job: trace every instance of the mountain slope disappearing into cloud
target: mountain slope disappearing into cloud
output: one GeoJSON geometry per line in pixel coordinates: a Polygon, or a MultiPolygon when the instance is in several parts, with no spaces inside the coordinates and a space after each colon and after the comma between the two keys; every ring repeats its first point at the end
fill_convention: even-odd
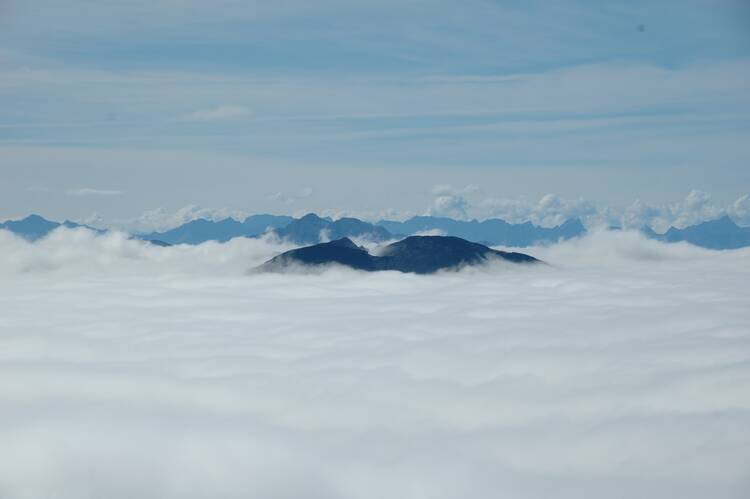
{"type": "Polygon", "coordinates": [[[262,265],[258,270],[263,271],[310,270],[331,265],[339,265],[362,271],[397,271],[407,273],[430,274],[445,270],[457,270],[463,267],[493,263],[500,261],[516,263],[541,263],[533,257],[522,253],[493,250],[483,245],[450,236],[410,236],[402,240],[380,248],[377,254],[370,254],[366,248],[354,244],[350,239],[346,238],[290,250],[275,257],[262,265]]]}
{"type": "Polygon", "coordinates": [[[378,499],[405,495],[414,498],[496,497],[541,498],[620,497],[747,498],[750,454],[750,310],[748,250],[713,252],[681,243],[667,245],[630,232],[604,232],[533,251],[552,266],[460,272],[434,276],[331,271],[318,275],[246,275],[246,271],[283,249],[269,240],[238,238],[227,243],[159,248],[115,233],[99,236],[81,229],[61,229],[33,244],[0,230],[0,497],[118,497],[202,498],[229,497],[378,499]]]}

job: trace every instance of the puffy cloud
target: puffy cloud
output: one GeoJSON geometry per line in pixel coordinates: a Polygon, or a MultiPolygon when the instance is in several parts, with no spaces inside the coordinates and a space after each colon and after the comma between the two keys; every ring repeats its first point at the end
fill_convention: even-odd
{"type": "Polygon", "coordinates": [[[736,221],[742,225],[746,226],[750,225],[750,195],[747,194],[737,199],[728,209],[729,213],[733,216],[736,221]]]}
{"type": "Polygon", "coordinates": [[[235,240],[226,244],[160,248],[114,234],[99,237],[85,230],[60,230],[34,245],[0,231],[0,371],[0,492],[7,497],[269,497],[340,497],[364,499],[404,495],[415,498],[497,497],[498,491],[519,498],[612,496],[746,497],[750,440],[750,400],[746,388],[750,334],[747,250],[713,252],[681,244],[665,245],[629,232],[593,234],[582,240],[529,250],[553,265],[534,268],[503,267],[422,276],[330,270],[319,275],[246,275],[246,269],[283,249],[270,240],[235,240]]]}
{"type": "Polygon", "coordinates": [[[428,214],[435,216],[442,216],[463,219],[467,218],[470,206],[470,202],[466,199],[467,197],[480,192],[479,186],[469,185],[462,187],[456,187],[449,184],[435,185],[431,190],[433,197],[432,204],[428,210],[428,214]]]}
{"type": "Polygon", "coordinates": [[[547,226],[559,225],[572,218],[591,219],[597,216],[597,210],[592,204],[582,199],[564,199],[554,194],[546,194],[537,203],[530,202],[524,198],[514,200],[508,199],[489,198],[482,201],[481,208],[488,216],[499,218],[512,223],[518,223],[530,221],[538,225],[547,226]]]}
{"type": "Polygon", "coordinates": [[[436,196],[428,213],[443,214],[460,218],[474,217],[478,219],[499,218],[512,223],[520,223],[529,221],[542,226],[554,226],[573,218],[579,218],[589,227],[616,225],[628,228],[640,228],[646,224],[662,232],[672,226],[683,227],[718,218],[726,214],[731,215],[739,224],[750,225],[750,198],[747,194],[727,205],[715,201],[710,194],[694,189],[682,201],[662,204],[648,204],[638,199],[625,208],[614,206],[600,207],[582,198],[567,199],[555,194],[547,194],[535,202],[524,198],[515,199],[488,197],[471,201],[463,194],[478,192],[477,190],[467,191],[446,186],[438,186],[432,190],[436,196]]]}
{"type": "Polygon", "coordinates": [[[664,216],[664,210],[654,206],[645,203],[638,199],[625,209],[621,216],[622,225],[625,227],[638,229],[646,225],[650,225],[656,228],[661,228],[669,223],[664,216]]]}
{"type": "Polygon", "coordinates": [[[693,190],[682,200],[678,202],[659,205],[649,205],[638,200],[624,210],[622,214],[623,225],[627,227],[638,228],[644,225],[650,225],[658,231],[666,231],[671,225],[680,228],[715,219],[725,215],[731,215],[741,226],[750,224],[745,206],[748,196],[742,196],[732,203],[727,205],[716,202],[710,194],[699,190],[693,190]]]}
{"type": "Polygon", "coordinates": [[[468,203],[464,197],[459,195],[441,195],[433,198],[433,203],[429,211],[430,215],[451,217],[459,219],[464,219],[467,215],[467,211],[468,203]]]}
{"type": "Polygon", "coordinates": [[[672,225],[679,227],[683,227],[695,224],[703,221],[717,218],[725,214],[726,209],[718,206],[714,203],[710,194],[697,190],[692,190],[683,201],[670,205],[668,209],[672,217],[672,225]]]}

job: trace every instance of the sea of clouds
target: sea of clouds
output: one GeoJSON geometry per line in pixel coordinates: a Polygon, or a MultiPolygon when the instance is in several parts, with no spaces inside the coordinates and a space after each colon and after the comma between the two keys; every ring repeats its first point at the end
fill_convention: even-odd
{"type": "Polygon", "coordinates": [[[237,239],[228,243],[160,248],[116,234],[96,235],[84,229],[61,229],[33,244],[0,230],[0,498],[35,498],[412,498],[749,497],[750,489],[750,249],[720,252],[647,240],[632,232],[595,232],[583,239],[525,251],[549,262],[549,266],[492,266],[424,277],[390,272],[366,274],[334,268],[317,275],[248,273],[250,269],[287,247],[271,239],[237,239]]]}

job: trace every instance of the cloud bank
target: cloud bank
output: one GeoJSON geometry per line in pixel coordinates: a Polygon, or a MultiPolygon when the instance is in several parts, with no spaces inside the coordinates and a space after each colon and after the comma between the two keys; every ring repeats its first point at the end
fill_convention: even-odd
{"type": "Polygon", "coordinates": [[[166,498],[263,497],[419,498],[492,497],[746,497],[750,487],[750,395],[749,250],[713,252],[680,244],[666,245],[629,233],[595,233],[585,239],[529,251],[552,264],[545,268],[500,268],[425,276],[331,270],[320,275],[247,275],[246,270],[284,248],[272,240],[240,240],[189,247],[157,248],[115,233],[99,237],[84,229],[60,229],[35,245],[0,232],[0,496],[19,498],[157,497],[166,498]]]}
{"type": "Polygon", "coordinates": [[[612,225],[635,229],[648,225],[662,232],[672,226],[680,228],[729,215],[739,224],[745,226],[750,225],[750,195],[746,194],[729,203],[723,203],[716,200],[708,193],[698,190],[691,190],[683,200],[658,204],[651,204],[636,200],[624,207],[612,206],[600,207],[584,198],[570,199],[552,193],[544,195],[537,202],[526,198],[511,199],[482,195],[481,190],[473,186],[458,188],[443,185],[433,188],[433,202],[427,213],[434,215],[461,218],[500,218],[514,224],[529,221],[542,226],[552,226],[559,225],[572,218],[580,218],[589,226],[612,225]]]}

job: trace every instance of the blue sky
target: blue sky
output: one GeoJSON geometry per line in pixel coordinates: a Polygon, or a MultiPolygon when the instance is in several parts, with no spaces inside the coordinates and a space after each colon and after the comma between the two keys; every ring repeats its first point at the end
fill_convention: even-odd
{"type": "Polygon", "coordinates": [[[552,192],[566,199],[584,199],[598,206],[677,202],[694,189],[710,192],[718,203],[730,203],[750,190],[750,4],[743,1],[578,2],[404,1],[233,1],[161,0],[141,1],[5,0],[0,7],[0,131],[0,219],[36,211],[55,217],[123,219],[151,209],[177,210],[186,205],[290,213],[309,210],[361,213],[421,213],[435,207],[443,185],[470,202],[466,216],[492,216],[490,208],[507,199],[537,200],[552,192]]]}

